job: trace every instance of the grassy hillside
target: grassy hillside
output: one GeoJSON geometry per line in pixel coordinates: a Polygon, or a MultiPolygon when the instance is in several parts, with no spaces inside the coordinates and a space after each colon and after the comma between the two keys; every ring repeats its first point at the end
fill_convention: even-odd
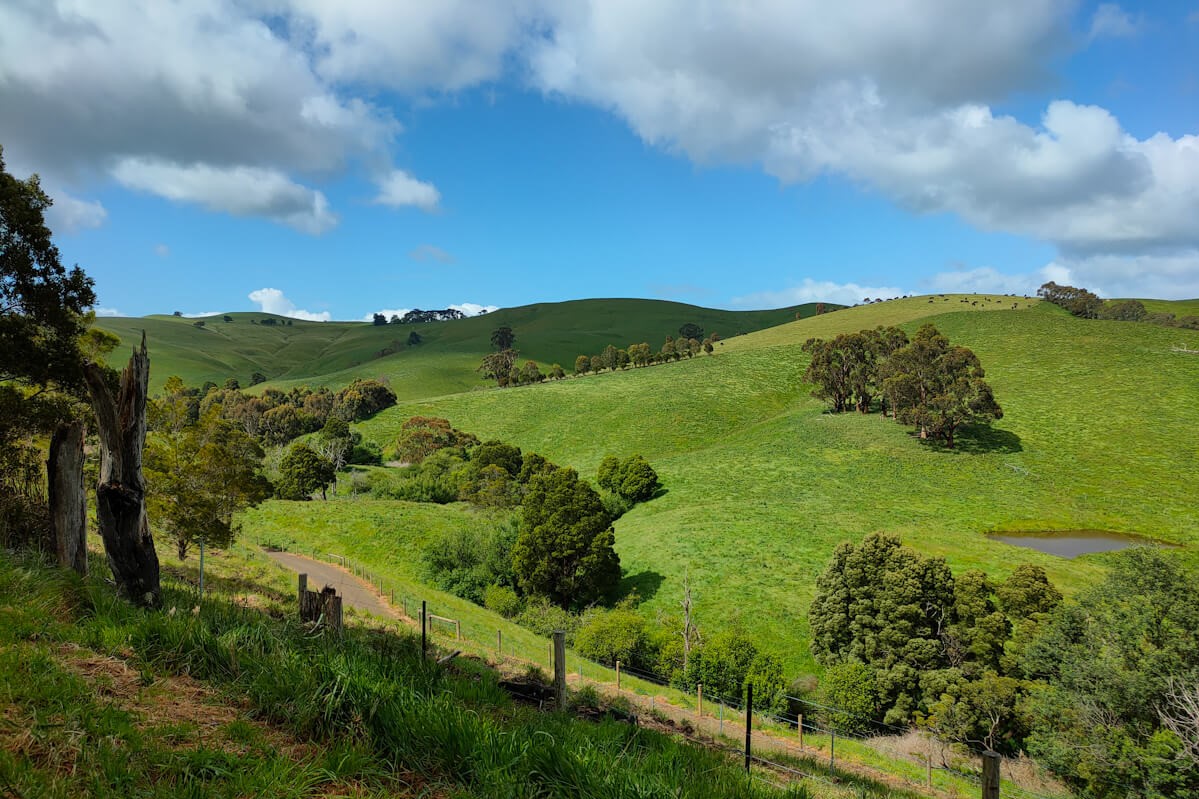
{"type": "Polygon", "coordinates": [[[483,385],[474,370],[490,346],[491,331],[504,324],[513,328],[522,359],[534,359],[548,366],[556,361],[569,369],[578,353],[597,353],[610,343],[623,347],[642,340],[659,347],[667,334],[677,336],[679,326],[691,322],[727,338],[814,314],[814,304],[766,311],[725,311],[657,300],[603,299],[529,305],[462,320],[418,325],[375,325],[351,322],[308,322],[258,313],[233,313],[196,320],[169,316],[97,319],[96,326],[120,336],[125,347],[135,344],[145,329],[152,366],[152,385],[158,387],[169,375],[178,375],[192,385],[235,377],[246,387],[253,372],[262,372],[278,387],[303,384],[339,387],[358,377],[387,377],[400,397],[417,398],[469,390],[483,385]],[[412,330],[420,334],[424,343],[410,348],[406,342],[412,330]],[[275,325],[258,324],[269,317],[277,320],[275,325]]]}
{"type": "Polygon", "coordinates": [[[461,429],[514,442],[591,476],[604,454],[644,453],[660,472],[668,492],[617,522],[617,548],[631,581],[649,595],[648,610],[676,608],[682,575],[691,573],[700,626],[715,629],[738,623],[780,648],[791,671],[809,668],[806,615],[815,580],[838,542],[888,530],[925,552],[945,555],[955,569],[980,568],[1001,577],[1022,561],[1038,562],[1068,591],[1096,577],[1103,556],[1068,561],[988,540],[984,533],[997,530],[1098,529],[1132,532],[1182,543],[1193,542],[1193,432],[1199,425],[1193,387],[1199,383],[1199,358],[1171,350],[1181,339],[1199,348],[1199,333],[1142,324],[1077,320],[1048,305],[1003,298],[912,298],[840,311],[729,340],[712,357],[531,387],[485,391],[404,403],[361,426],[367,436],[387,443],[405,418],[416,413],[444,415],[461,429]],[[965,436],[956,452],[914,441],[907,429],[878,416],[830,415],[798,380],[807,360],[799,348],[807,338],[897,322],[912,332],[926,319],[979,354],[1006,415],[987,435],[965,436]]]}
{"type": "Polygon", "coordinates": [[[1155,313],[1173,313],[1179,318],[1187,316],[1199,316],[1199,298],[1183,300],[1141,300],[1148,312],[1155,313]]]}

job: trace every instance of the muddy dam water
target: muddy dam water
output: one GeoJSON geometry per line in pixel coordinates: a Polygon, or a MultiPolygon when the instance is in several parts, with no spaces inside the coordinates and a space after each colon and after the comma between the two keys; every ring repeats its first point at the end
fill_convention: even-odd
{"type": "Polygon", "coordinates": [[[1029,548],[1045,553],[1065,558],[1073,558],[1087,554],[1115,551],[1135,546],[1149,546],[1170,547],[1171,545],[1145,538],[1116,532],[1087,530],[1017,533],[989,533],[988,538],[1017,546],[1029,548]]]}

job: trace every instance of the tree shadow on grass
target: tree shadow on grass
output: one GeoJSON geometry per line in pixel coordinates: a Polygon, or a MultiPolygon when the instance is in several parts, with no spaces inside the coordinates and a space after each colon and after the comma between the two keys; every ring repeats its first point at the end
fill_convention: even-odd
{"type": "Polygon", "coordinates": [[[1024,451],[1020,437],[1010,431],[995,429],[985,424],[962,426],[955,437],[954,448],[950,449],[940,442],[928,442],[932,445],[946,452],[966,454],[1011,454],[1024,451]]]}
{"type": "Polygon", "coordinates": [[[646,601],[654,596],[663,584],[665,578],[662,574],[652,571],[643,571],[637,574],[625,573],[619,585],[619,593],[620,597],[626,597],[635,591],[639,602],[646,601]]]}

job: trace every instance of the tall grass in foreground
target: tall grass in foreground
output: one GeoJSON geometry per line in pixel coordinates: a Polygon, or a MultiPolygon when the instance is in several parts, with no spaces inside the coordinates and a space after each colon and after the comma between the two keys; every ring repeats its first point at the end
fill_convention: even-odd
{"type": "MultiPolygon", "coordinates": [[[[0,554],[0,697],[4,704],[34,709],[54,694],[53,724],[73,724],[80,728],[80,750],[100,759],[93,782],[62,790],[60,795],[242,795],[253,787],[242,780],[253,766],[212,757],[191,770],[136,762],[115,752],[135,750],[136,729],[75,679],[56,670],[50,647],[70,642],[127,659],[148,674],[186,674],[248,700],[258,716],[327,748],[341,747],[351,763],[366,758],[359,770],[421,774],[423,779],[470,797],[727,797],[808,796],[802,788],[784,792],[751,780],[726,756],[618,722],[582,723],[562,714],[547,715],[513,704],[490,671],[466,663],[451,672],[422,660],[413,637],[351,628],[343,640],[332,640],[289,620],[274,619],[220,598],[206,599],[194,614],[195,595],[170,581],[164,587],[165,612],[148,612],[126,605],[100,579],[80,580],[27,560],[0,554]]],[[[0,783],[34,796],[44,793],[33,782],[45,776],[16,754],[0,753],[0,783]]],[[[262,761],[261,769],[299,769],[280,795],[305,795],[331,768],[262,761]]],[[[36,727],[48,722],[34,714],[36,727]]]]}

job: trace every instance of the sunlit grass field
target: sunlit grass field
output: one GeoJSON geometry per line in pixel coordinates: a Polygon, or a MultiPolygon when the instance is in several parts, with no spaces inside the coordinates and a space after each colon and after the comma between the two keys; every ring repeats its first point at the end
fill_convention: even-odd
{"type": "Polygon", "coordinates": [[[939,298],[916,298],[849,309],[730,340],[711,357],[530,387],[469,393],[401,404],[360,426],[366,436],[387,444],[410,414],[437,414],[482,437],[507,440],[592,476],[603,455],[643,453],[661,474],[667,493],[617,521],[617,548],[629,581],[646,599],[646,612],[677,609],[683,575],[690,574],[700,627],[715,630],[739,624],[784,656],[791,673],[815,668],[808,653],[806,615],[817,577],[837,544],[877,530],[893,532],[925,553],[944,555],[955,569],[981,568],[1000,579],[1021,562],[1039,563],[1068,592],[1098,576],[1103,555],[1069,561],[992,541],[984,534],[998,530],[1096,529],[1129,532],[1179,543],[1194,543],[1193,500],[1199,421],[1199,358],[1172,350],[1179,340],[1199,348],[1199,333],[1144,324],[1076,320],[1052,306],[999,297],[977,305],[939,298]],[[899,322],[912,333],[926,318],[981,358],[1006,416],[988,432],[964,436],[956,452],[921,443],[904,427],[875,415],[830,415],[799,380],[807,360],[799,347],[809,337],[899,322]]]}
{"type": "Polygon", "coordinates": [[[620,347],[643,341],[659,348],[667,335],[677,336],[679,327],[690,322],[727,338],[815,314],[815,304],[762,311],[727,311],[658,300],[595,299],[523,306],[461,320],[413,325],[375,325],[358,322],[310,322],[256,313],[239,312],[196,319],[167,316],[97,319],[96,326],[120,336],[123,348],[137,344],[144,329],[152,365],[152,388],[160,387],[167,377],[176,374],[195,387],[208,380],[220,384],[232,376],[246,389],[255,371],[270,379],[269,385],[285,389],[295,385],[328,386],[336,390],[358,377],[386,378],[400,398],[419,398],[466,391],[486,386],[475,369],[491,347],[490,335],[498,326],[509,325],[517,335],[516,345],[522,360],[537,360],[544,369],[556,362],[571,371],[576,355],[599,353],[608,343],[620,347]],[[422,337],[421,345],[408,346],[408,336],[415,331],[422,337]],[[275,325],[261,325],[263,319],[275,319],[275,325]]]}

